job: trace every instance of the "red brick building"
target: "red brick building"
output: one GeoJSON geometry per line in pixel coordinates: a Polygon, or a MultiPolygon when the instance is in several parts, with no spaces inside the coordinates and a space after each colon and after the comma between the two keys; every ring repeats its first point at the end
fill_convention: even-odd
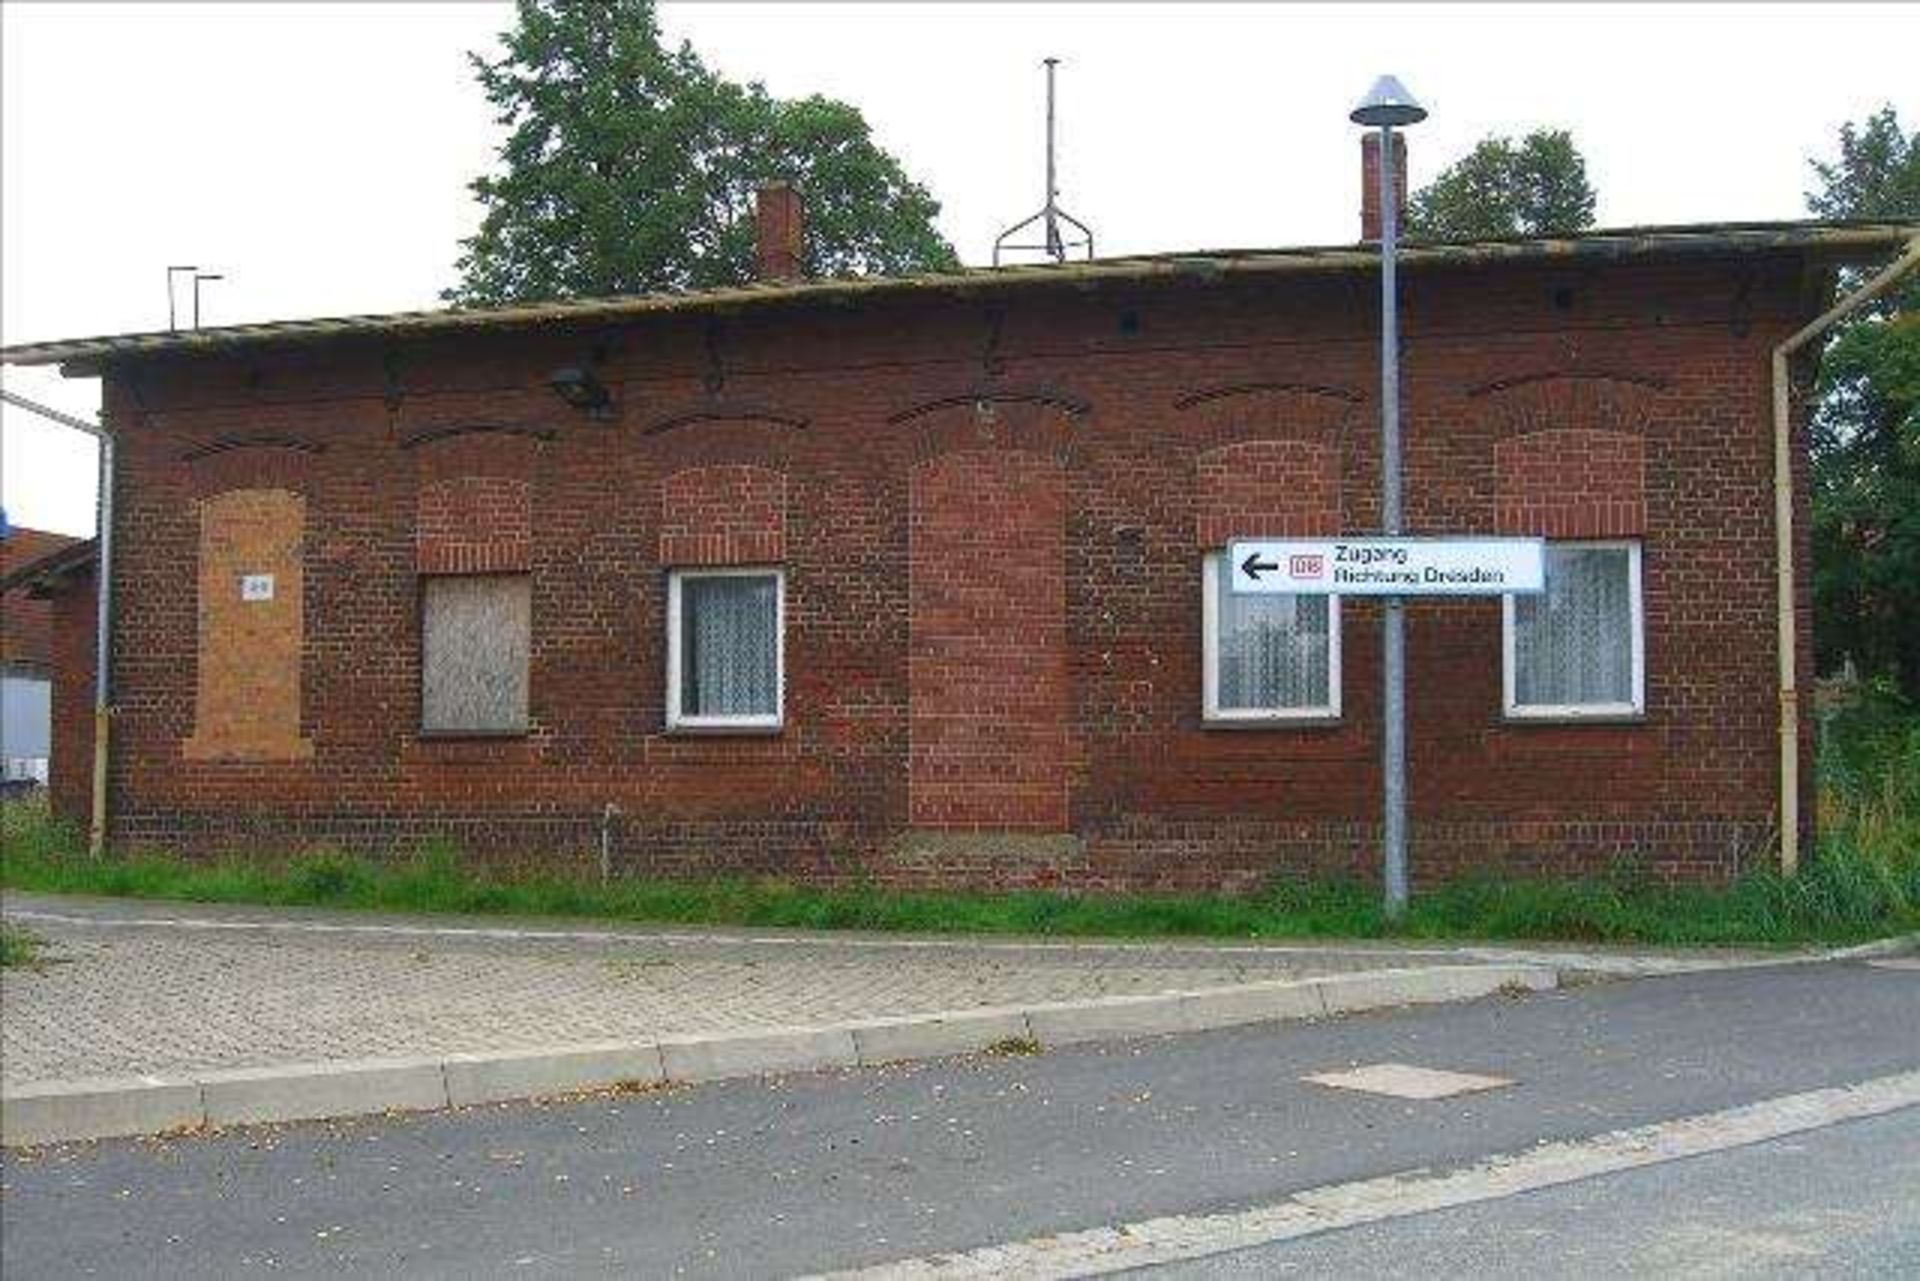
{"type": "MultiPolygon", "coordinates": [[[[104,417],[119,439],[110,830],[120,844],[391,849],[442,834],[478,854],[592,867],[604,836],[618,870],[1074,887],[1240,887],[1277,874],[1374,867],[1380,806],[1377,604],[1230,596],[1211,577],[1226,539],[1378,528],[1377,252],[1363,246],[1136,258],[897,280],[785,282],[699,294],[253,326],[15,347],[4,358],[104,376],[104,417]]],[[[1626,858],[1668,876],[1722,879],[1774,841],[1778,776],[1769,352],[1828,300],[1834,266],[1895,249],[1913,228],[1784,226],[1637,229],[1564,240],[1408,247],[1402,273],[1408,530],[1545,535],[1551,542],[1547,598],[1409,604],[1411,856],[1415,882],[1471,868],[1593,870],[1626,858]]]]}
{"type": "Polygon", "coordinates": [[[9,525],[0,512],[0,777],[7,785],[45,780],[49,758],[49,696],[53,670],[51,604],[23,589],[3,589],[16,572],[79,541],[53,532],[9,525]]]}

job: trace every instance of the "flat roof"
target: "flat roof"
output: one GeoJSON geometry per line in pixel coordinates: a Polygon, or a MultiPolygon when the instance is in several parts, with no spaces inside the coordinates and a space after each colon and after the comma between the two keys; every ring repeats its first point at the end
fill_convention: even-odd
{"type": "MultiPolygon", "coordinates": [[[[1378,265],[1378,247],[1367,243],[1336,246],[1198,251],[916,274],[746,284],[698,291],[628,295],[473,308],[454,308],[284,321],[38,342],[0,348],[0,364],[27,366],[62,364],[81,376],[121,360],[358,338],[392,338],[600,323],[654,315],[733,311],[781,305],[836,304],[919,295],[981,296],[1057,287],[1363,270],[1378,265]]],[[[1920,223],[1804,221],[1653,226],[1598,230],[1567,237],[1405,243],[1399,259],[1406,270],[1647,259],[1661,257],[1804,253],[1832,262],[1865,260],[1920,238],[1920,223]]]]}

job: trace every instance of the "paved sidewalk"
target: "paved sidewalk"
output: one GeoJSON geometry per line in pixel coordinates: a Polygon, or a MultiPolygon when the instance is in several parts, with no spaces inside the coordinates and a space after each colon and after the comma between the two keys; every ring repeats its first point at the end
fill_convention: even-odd
{"type": "MultiPolygon", "coordinates": [[[[158,1075],[286,1064],[520,1050],[565,1045],[835,1024],[859,1020],[1231,987],[1275,980],[1543,956],[1488,948],[1176,943],[1083,943],[651,928],[124,902],[13,894],[4,899],[5,914],[45,939],[47,964],[0,978],[0,1083],[8,1088],[84,1078],[158,1075]]],[[[1691,968],[1704,962],[1697,955],[1585,957],[1599,967],[1691,968]]]]}

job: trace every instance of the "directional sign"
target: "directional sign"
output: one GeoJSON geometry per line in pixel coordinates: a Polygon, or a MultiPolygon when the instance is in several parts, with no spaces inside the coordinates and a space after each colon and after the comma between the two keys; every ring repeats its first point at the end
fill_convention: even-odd
{"type": "Polygon", "coordinates": [[[1229,547],[1232,592],[1247,594],[1273,593],[1345,595],[1494,595],[1539,593],[1545,589],[1545,542],[1536,538],[1363,538],[1271,541],[1233,541],[1229,547]]]}

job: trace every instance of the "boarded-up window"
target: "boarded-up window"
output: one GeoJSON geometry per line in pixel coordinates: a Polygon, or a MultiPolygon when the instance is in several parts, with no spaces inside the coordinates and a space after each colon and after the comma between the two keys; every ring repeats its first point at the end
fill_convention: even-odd
{"type": "Polygon", "coordinates": [[[528,674],[531,624],[530,583],[526,575],[459,575],[427,577],[423,597],[423,675],[422,726],[425,731],[445,733],[519,733],[528,727],[528,674]]]}

